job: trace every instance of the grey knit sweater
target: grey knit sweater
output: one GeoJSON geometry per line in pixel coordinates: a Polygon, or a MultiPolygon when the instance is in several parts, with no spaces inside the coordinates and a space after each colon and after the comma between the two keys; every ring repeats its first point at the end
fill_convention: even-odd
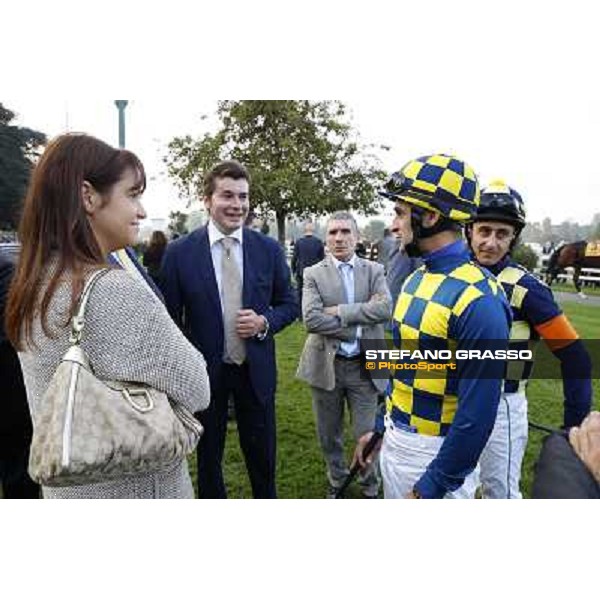
{"type": "MultiPolygon", "coordinates": [[[[204,409],[209,405],[210,389],[204,358],[186,339],[171,319],[163,305],[145,284],[123,270],[115,269],[101,277],[94,286],[86,308],[86,320],[81,343],[97,376],[102,379],[143,382],[163,391],[174,401],[180,403],[193,412],[204,409]]],[[[48,319],[52,332],[58,332],[57,338],[49,338],[43,333],[40,320],[34,321],[33,334],[34,347],[28,347],[19,354],[26,387],[29,406],[34,421],[39,404],[62,357],[69,346],[69,327],[64,326],[70,302],[70,277],[66,276],[54,295],[49,308],[48,319]]],[[[166,471],[97,484],[57,488],[43,487],[44,498],[193,498],[193,491],[186,460],[166,471]]]]}

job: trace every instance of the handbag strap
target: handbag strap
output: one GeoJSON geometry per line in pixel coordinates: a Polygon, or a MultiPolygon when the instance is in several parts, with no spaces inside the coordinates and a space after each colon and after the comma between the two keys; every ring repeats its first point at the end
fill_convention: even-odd
{"type": "Polygon", "coordinates": [[[93,287],[100,277],[112,269],[104,268],[93,273],[85,284],[81,294],[74,314],[71,321],[71,334],[69,340],[71,344],[80,344],[82,332],[85,322],[85,310],[91,291],[93,287]]]}

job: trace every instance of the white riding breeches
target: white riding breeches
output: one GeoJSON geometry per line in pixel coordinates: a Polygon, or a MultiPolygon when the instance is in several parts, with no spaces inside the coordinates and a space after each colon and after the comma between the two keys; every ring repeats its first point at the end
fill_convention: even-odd
{"type": "MultiPolygon", "coordinates": [[[[403,498],[411,492],[415,483],[419,480],[432,460],[436,457],[443,442],[443,437],[423,435],[406,431],[394,425],[386,415],[386,430],[383,440],[380,456],[380,465],[383,482],[385,498],[403,498]]],[[[464,484],[458,489],[445,495],[445,498],[474,498],[478,482],[477,469],[465,479],[464,484]]]]}
{"type": "Polygon", "coordinates": [[[518,499],[522,498],[519,485],[522,463],[526,448],[528,435],[527,399],[524,393],[502,393],[500,399],[496,421],[492,433],[480,458],[480,475],[483,497],[490,499],[518,499]]]}

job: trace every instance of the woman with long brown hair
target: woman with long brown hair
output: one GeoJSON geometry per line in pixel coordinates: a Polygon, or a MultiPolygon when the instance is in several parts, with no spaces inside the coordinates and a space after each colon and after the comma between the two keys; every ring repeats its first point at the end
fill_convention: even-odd
{"type": "MultiPolygon", "coordinates": [[[[61,135],[51,142],[34,170],[25,201],[20,227],[21,254],[8,297],[6,324],[7,335],[19,352],[30,410],[34,421],[45,391],[62,357],[69,346],[70,321],[86,280],[93,272],[108,266],[107,257],[111,252],[134,243],[138,235],[139,223],[146,215],[140,201],[146,182],[143,165],[132,152],[116,149],[95,138],[82,134],[61,135]]],[[[81,343],[98,378],[107,381],[127,381],[144,383],[162,391],[192,412],[205,409],[209,402],[209,386],[204,358],[185,338],[169,317],[163,305],[148,287],[122,269],[114,268],[97,280],[86,309],[85,333],[81,343]]],[[[164,471],[93,484],[58,488],[43,487],[44,497],[73,498],[194,497],[186,460],[164,471]]]]}
{"type": "Polygon", "coordinates": [[[148,274],[154,281],[159,286],[159,278],[161,263],[167,244],[167,239],[164,233],[160,229],[152,232],[148,247],[143,254],[143,263],[147,270],[148,274]]]}

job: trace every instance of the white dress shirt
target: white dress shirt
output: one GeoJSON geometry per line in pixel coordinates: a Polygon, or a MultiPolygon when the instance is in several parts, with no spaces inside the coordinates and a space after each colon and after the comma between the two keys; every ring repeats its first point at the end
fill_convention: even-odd
{"type": "MultiPolygon", "coordinates": [[[[331,258],[342,279],[342,282],[346,291],[347,303],[352,305],[355,301],[355,291],[354,272],[355,268],[356,254],[353,254],[349,260],[344,262],[337,260],[332,254],[331,258]],[[346,267],[339,268],[343,265],[350,265],[350,268],[346,267]]],[[[357,328],[356,337],[352,342],[341,342],[339,352],[337,353],[348,357],[357,356],[360,352],[360,346],[359,342],[362,331],[360,324],[357,328]]]]}

